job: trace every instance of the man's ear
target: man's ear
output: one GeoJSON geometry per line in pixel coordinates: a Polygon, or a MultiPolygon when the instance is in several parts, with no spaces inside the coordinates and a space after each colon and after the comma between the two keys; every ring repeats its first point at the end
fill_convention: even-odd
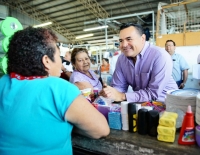
{"type": "Polygon", "coordinates": [[[145,43],[146,39],[146,35],[145,34],[141,34],[143,35],[140,37],[142,37],[142,41],[144,41],[145,43]]]}
{"type": "Polygon", "coordinates": [[[50,70],[50,60],[48,56],[46,55],[45,54],[42,58],[42,62],[46,70],[46,71],[50,70]]]}

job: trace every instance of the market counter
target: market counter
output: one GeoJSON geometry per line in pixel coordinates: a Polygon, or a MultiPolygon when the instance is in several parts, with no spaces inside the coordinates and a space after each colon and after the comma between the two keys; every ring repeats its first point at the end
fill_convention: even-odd
{"type": "Polygon", "coordinates": [[[113,130],[111,129],[109,136],[96,140],[85,137],[81,135],[75,134],[72,135],[72,140],[73,146],[77,148],[89,150],[93,152],[98,152],[99,154],[120,155],[146,155],[150,154],[157,155],[196,155],[200,154],[200,148],[196,145],[189,146],[187,145],[178,145],[178,137],[179,133],[180,132],[176,133],[176,138],[174,143],[169,143],[158,141],[156,137],[152,137],[147,135],[140,135],[137,133],[131,133],[127,131],[117,130],[113,130]]]}

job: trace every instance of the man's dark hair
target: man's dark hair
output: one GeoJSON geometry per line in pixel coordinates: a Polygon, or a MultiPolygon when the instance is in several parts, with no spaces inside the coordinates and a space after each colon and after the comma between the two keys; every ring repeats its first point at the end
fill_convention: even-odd
{"type": "Polygon", "coordinates": [[[172,40],[167,40],[165,44],[169,42],[172,42],[174,46],[176,46],[175,42],[172,40]]]}
{"type": "Polygon", "coordinates": [[[132,23],[122,23],[122,25],[120,27],[120,31],[131,26],[132,26],[136,28],[140,36],[141,34],[141,37],[144,33],[145,35],[143,27],[141,25],[132,23]]]}
{"type": "Polygon", "coordinates": [[[37,28],[29,27],[25,29],[18,31],[11,37],[10,42],[8,46],[8,50],[7,54],[8,62],[7,72],[9,75],[12,71],[13,72],[17,73],[23,76],[44,76],[48,75],[48,73],[45,69],[45,67],[42,62],[43,55],[47,55],[54,63],[54,56],[57,46],[56,48],[57,37],[54,32],[48,29],[44,28],[37,28]]]}

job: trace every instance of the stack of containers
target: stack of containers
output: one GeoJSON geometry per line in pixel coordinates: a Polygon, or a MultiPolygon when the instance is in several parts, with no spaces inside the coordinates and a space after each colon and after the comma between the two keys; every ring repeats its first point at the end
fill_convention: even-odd
{"type": "Polygon", "coordinates": [[[115,129],[120,130],[122,129],[121,117],[121,113],[119,112],[108,112],[108,120],[109,126],[111,129],[115,129]]]}
{"type": "Polygon", "coordinates": [[[7,59],[5,55],[6,52],[8,51],[9,39],[16,31],[24,29],[23,28],[21,24],[16,18],[10,17],[6,17],[6,19],[0,22],[0,74],[4,74],[6,73],[7,65],[7,59]]]}
{"type": "Polygon", "coordinates": [[[200,94],[199,92],[196,98],[196,108],[195,119],[197,124],[200,125],[200,94]]]}
{"type": "Polygon", "coordinates": [[[125,101],[123,102],[121,102],[121,111],[122,125],[122,130],[128,131],[129,130],[128,117],[128,103],[130,102],[125,101]]]}
{"type": "Polygon", "coordinates": [[[176,120],[178,116],[177,113],[171,112],[169,112],[165,111],[161,116],[159,120],[159,124],[157,128],[158,135],[157,138],[158,140],[168,142],[174,142],[175,138],[176,129],[175,125],[176,127],[176,120]]]}
{"type": "Polygon", "coordinates": [[[200,125],[198,126],[196,126],[195,131],[195,135],[196,141],[198,146],[200,147],[200,125]]]}
{"type": "Polygon", "coordinates": [[[183,111],[185,114],[187,110],[187,106],[190,105],[191,105],[192,110],[195,114],[196,108],[196,97],[199,91],[200,90],[194,89],[178,89],[180,90],[169,91],[167,92],[165,102],[166,106],[166,110],[172,112],[173,112],[178,109],[183,111]]]}
{"type": "Polygon", "coordinates": [[[110,128],[113,129],[121,130],[122,128],[121,115],[120,110],[121,112],[121,106],[117,104],[112,104],[110,107],[110,112],[108,112],[108,123],[110,128]]]}

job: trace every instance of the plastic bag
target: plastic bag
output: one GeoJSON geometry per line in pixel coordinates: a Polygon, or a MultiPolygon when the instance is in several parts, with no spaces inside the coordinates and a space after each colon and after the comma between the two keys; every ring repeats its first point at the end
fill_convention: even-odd
{"type": "Polygon", "coordinates": [[[112,104],[112,100],[109,99],[101,96],[99,96],[94,100],[94,104],[95,103],[102,105],[111,106],[112,104]]]}

